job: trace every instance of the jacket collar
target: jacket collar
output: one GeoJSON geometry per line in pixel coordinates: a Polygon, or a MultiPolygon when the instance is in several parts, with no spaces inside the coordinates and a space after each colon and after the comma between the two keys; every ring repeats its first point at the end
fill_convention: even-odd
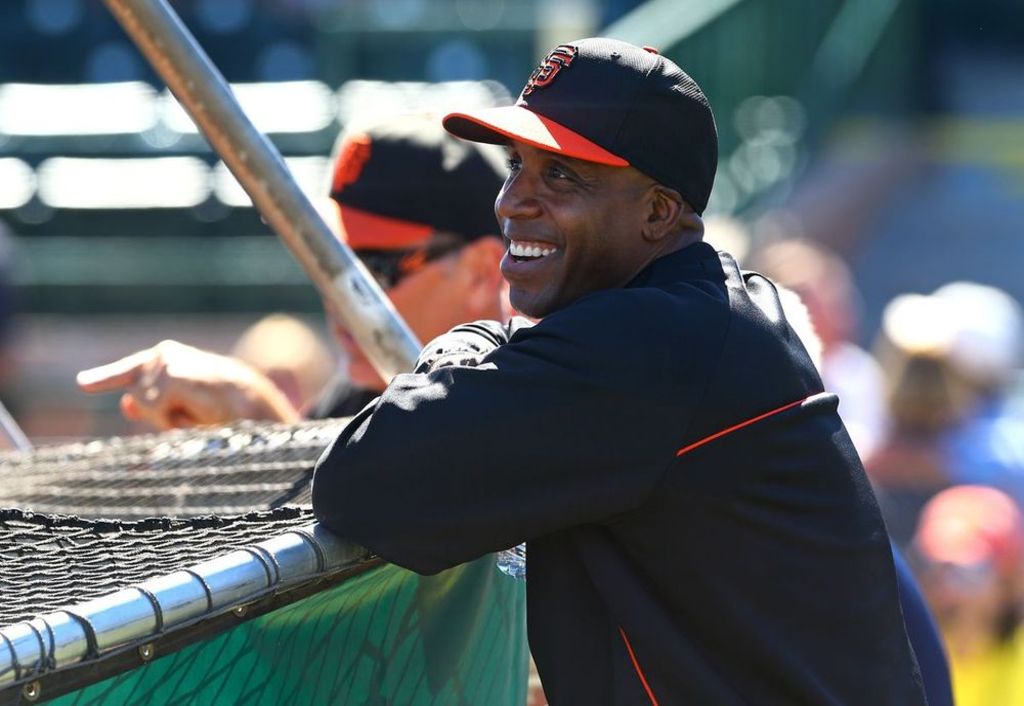
{"type": "Polygon", "coordinates": [[[665,255],[651,263],[626,284],[626,288],[657,286],[679,281],[680,279],[705,278],[709,275],[705,262],[709,259],[713,259],[717,270],[721,271],[717,253],[712,246],[705,242],[699,241],[679,250],[665,255]]]}

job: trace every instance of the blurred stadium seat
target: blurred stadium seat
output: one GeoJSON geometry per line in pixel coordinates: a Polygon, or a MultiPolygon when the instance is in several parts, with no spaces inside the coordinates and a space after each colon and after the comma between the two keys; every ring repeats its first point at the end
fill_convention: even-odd
{"type": "MultiPolygon", "coordinates": [[[[28,310],[38,313],[133,313],[183,311],[258,311],[264,309],[317,310],[319,301],[302,272],[254,212],[251,201],[172,96],[140,81],[109,84],[0,84],[0,144],[9,156],[0,160],[0,182],[11,185],[0,194],[0,218],[7,218],[22,237],[22,262],[16,283],[28,310]]],[[[342,125],[386,112],[442,112],[456,105],[492,105],[512,100],[506,88],[495,82],[390,82],[354,80],[334,91],[319,81],[231,84],[242,106],[257,128],[277,144],[300,187],[314,197],[326,192],[331,146],[342,125]]]]}
{"type": "Polygon", "coordinates": [[[154,87],[142,82],[123,82],[98,84],[39,84],[11,83],[0,86],[0,132],[12,138],[41,136],[46,137],[131,134],[143,132],[152,128],[157,118],[154,87]]]}

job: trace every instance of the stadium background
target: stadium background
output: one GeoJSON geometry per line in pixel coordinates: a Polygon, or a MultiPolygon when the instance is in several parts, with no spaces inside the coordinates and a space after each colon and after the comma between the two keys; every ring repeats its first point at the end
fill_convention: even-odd
{"type": "MultiPolygon", "coordinates": [[[[320,191],[329,148],[339,130],[358,112],[443,106],[456,99],[508,101],[538,57],[551,45],[569,38],[608,32],[662,48],[701,81],[716,108],[723,149],[711,213],[736,215],[753,226],[753,239],[801,233],[828,243],[851,263],[865,298],[862,343],[873,340],[883,304],[900,291],[928,291],[955,277],[992,283],[1024,296],[1016,265],[1024,247],[1024,141],[1021,137],[1024,14],[1013,0],[964,3],[916,0],[649,0],[516,0],[222,0],[172,3],[242,98],[253,119],[283,151],[303,187],[320,191]]],[[[167,337],[226,351],[245,327],[267,311],[297,312],[319,327],[318,299],[302,274],[101,4],[80,0],[20,0],[0,5],[0,222],[10,232],[5,244],[3,400],[36,440],[124,433],[114,399],[85,397],[74,388],[73,372],[167,337]]]]}
{"type": "MultiPolygon", "coordinates": [[[[577,37],[606,33],[660,48],[698,78],[716,108],[723,155],[709,214],[744,222],[754,245],[789,236],[808,236],[837,251],[851,266],[863,297],[859,344],[871,346],[886,303],[903,292],[928,292],[955,278],[993,284],[1024,300],[1020,269],[1024,243],[1024,9],[1014,0],[752,0],[190,0],[171,3],[236,90],[247,112],[284,154],[303,188],[322,192],[330,148],[340,129],[365,113],[443,108],[458,102],[505,102],[516,95],[528,70],[552,45],[577,37]]],[[[318,296],[101,3],[84,0],[11,0],[0,5],[0,231],[0,397],[36,443],[139,431],[121,420],[114,396],[87,397],[76,390],[73,373],[169,337],[226,352],[246,327],[270,311],[292,312],[322,330],[318,296]]]]}

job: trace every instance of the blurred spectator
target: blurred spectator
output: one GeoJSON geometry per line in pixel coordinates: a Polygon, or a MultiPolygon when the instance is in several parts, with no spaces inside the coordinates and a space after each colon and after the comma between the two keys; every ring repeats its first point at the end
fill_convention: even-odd
{"type": "Polygon", "coordinates": [[[865,459],[868,472],[876,487],[891,537],[899,546],[906,546],[912,536],[920,509],[929,498],[950,483],[949,457],[942,447],[942,440],[969,412],[972,394],[951,363],[949,354],[954,324],[936,298],[908,293],[898,296],[885,307],[881,329],[874,351],[885,375],[884,399],[888,408],[889,428],[885,439],[871,456],[865,459]]]}
{"type": "Polygon", "coordinates": [[[882,400],[883,379],[879,367],[872,356],[854,343],[860,316],[860,299],[848,267],[838,256],[817,244],[802,240],[784,240],[769,245],[753,255],[749,267],[770,277],[777,283],[797,293],[807,308],[822,348],[820,370],[826,389],[839,395],[839,413],[862,459],[871,454],[881,439],[885,426],[885,409],[882,400]]]}
{"type": "Polygon", "coordinates": [[[980,486],[957,486],[943,491],[930,500],[923,510],[913,543],[914,556],[924,592],[938,620],[947,644],[951,664],[956,703],[960,706],[988,706],[1024,704],[1024,633],[1021,629],[1022,573],[1024,566],[1024,520],[1013,499],[996,489],[980,486]]]}
{"type": "MultiPolygon", "coordinates": [[[[501,151],[460,141],[444,132],[438,120],[423,116],[399,116],[349,129],[336,144],[329,199],[322,200],[325,218],[379,281],[399,313],[421,341],[429,341],[458,323],[485,318],[505,320],[507,299],[499,265],[505,250],[493,212],[493,200],[503,181],[501,151]]],[[[141,419],[161,428],[228,423],[240,418],[293,421],[303,412],[315,417],[351,417],[376,396],[385,384],[339,318],[328,311],[335,336],[347,355],[346,377],[323,389],[315,408],[300,410],[284,398],[276,385],[237,358],[215,355],[170,340],[109,364],[79,373],[78,384],[88,392],[122,391],[122,410],[129,419],[141,419]]]]}
{"type": "Polygon", "coordinates": [[[234,346],[231,355],[251,366],[271,380],[285,395],[296,410],[305,410],[318,397],[331,379],[335,366],[330,351],[314,330],[308,325],[295,317],[284,314],[271,314],[261,319],[246,330],[234,346]]]}
{"type": "Polygon", "coordinates": [[[869,473],[879,489],[891,535],[901,544],[908,540],[921,506],[934,493],[949,484],[983,484],[1002,488],[1020,503],[1024,498],[1024,418],[1008,401],[1008,390],[1017,370],[1022,332],[1021,313],[1015,301],[999,289],[971,283],[952,283],[929,295],[905,294],[894,299],[885,309],[876,355],[884,368],[891,429],[884,444],[867,461],[869,473]]]}
{"type": "Polygon", "coordinates": [[[955,482],[991,485],[1002,489],[1014,497],[1019,506],[1024,502],[1024,416],[1013,404],[1010,392],[1019,368],[1024,328],[1020,306],[1012,297],[997,288],[969,282],[955,282],[940,288],[933,295],[941,304],[949,318],[956,323],[949,345],[950,362],[969,389],[972,396],[969,412],[945,439],[944,448],[949,457],[951,480],[955,482]]]}
{"type": "Polygon", "coordinates": [[[881,331],[875,347],[876,355],[885,373],[885,395],[894,427],[919,436],[930,436],[953,427],[970,413],[975,398],[971,386],[960,374],[952,356],[952,347],[958,324],[942,301],[930,296],[906,293],[895,298],[883,310],[881,331]]]}

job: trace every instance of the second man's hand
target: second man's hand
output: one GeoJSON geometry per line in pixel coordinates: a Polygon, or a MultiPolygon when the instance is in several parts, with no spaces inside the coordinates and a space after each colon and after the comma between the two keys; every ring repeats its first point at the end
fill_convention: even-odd
{"type": "Polygon", "coordinates": [[[80,388],[88,393],[123,392],[119,406],[127,419],[146,422],[160,429],[226,424],[242,419],[293,422],[301,418],[299,413],[269,378],[240,360],[206,351],[171,340],[165,340],[150,348],[139,351],[111,363],[79,372],[76,379],[80,388]]]}

